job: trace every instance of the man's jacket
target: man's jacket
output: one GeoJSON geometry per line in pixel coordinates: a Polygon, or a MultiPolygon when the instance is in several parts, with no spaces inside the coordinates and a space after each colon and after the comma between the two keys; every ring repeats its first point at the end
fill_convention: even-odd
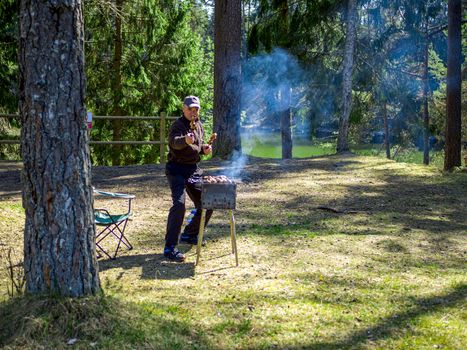
{"type": "Polygon", "coordinates": [[[169,147],[168,162],[191,165],[200,162],[200,155],[204,154],[202,147],[204,143],[204,129],[200,121],[196,122],[194,131],[190,129],[190,121],[183,116],[175,120],[170,129],[169,134],[169,147]],[[194,136],[194,143],[189,145],[185,142],[185,137],[188,133],[192,133],[194,136]]]}

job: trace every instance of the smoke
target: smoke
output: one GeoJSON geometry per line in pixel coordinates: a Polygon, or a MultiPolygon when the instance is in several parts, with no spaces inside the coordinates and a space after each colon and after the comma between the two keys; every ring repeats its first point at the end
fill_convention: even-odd
{"type": "Polygon", "coordinates": [[[243,152],[249,154],[254,146],[260,140],[273,139],[280,145],[280,115],[289,109],[293,116],[293,133],[298,134],[308,135],[309,127],[309,122],[306,117],[305,95],[309,74],[300,65],[297,59],[285,50],[277,48],[270,53],[247,58],[242,67],[242,115],[241,126],[243,152]]]}
{"type": "Polygon", "coordinates": [[[226,161],[221,164],[221,168],[223,168],[226,170],[222,173],[230,178],[239,180],[243,177],[244,173],[244,169],[248,161],[248,156],[241,152],[235,151],[228,161],[226,161]]]}
{"type": "MultiPolygon", "coordinates": [[[[297,116],[303,116],[303,113],[297,113],[300,108],[303,112],[305,97],[307,74],[300,66],[296,58],[283,49],[275,49],[270,53],[251,57],[243,62],[242,71],[242,87],[241,126],[242,152],[235,152],[224,165],[228,177],[239,179],[248,161],[248,155],[259,140],[274,139],[280,145],[280,114],[289,110],[297,116]]],[[[294,125],[299,127],[300,134],[308,134],[308,126],[309,122],[305,122],[306,118],[293,118],[300,122],[294,125]]]]}
{"type": "Polygon", "coordinates": [[[303,84],[306,77],[306,73],[300,66],[296,58],[291,55],[285,50],[276,48],[270,54],[258,55],[250,58],[245,61],[242,68],[243,81],[242,90],[242,106],[243,116],[242,124],[252,125],[257,126],[262,124],[266,120],[272,125],[271,128],[277,127],[280,122],[276,116],[283,112],[290,107],[297,108],[300,104],[300,98],[303,97],[303,84]],[[291,92],[290,97],[287,92],[291,92]]]}

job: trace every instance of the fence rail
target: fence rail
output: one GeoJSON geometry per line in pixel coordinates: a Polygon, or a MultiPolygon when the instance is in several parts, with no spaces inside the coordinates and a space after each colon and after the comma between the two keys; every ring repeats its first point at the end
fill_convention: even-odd
{"type": "MultiPolygon", "coordinates": [[[[160,121],[160,133],[159,140],[140,141],[138,140],[118,140],[106,141],[90,140],[88,145],[160,145],[160,162],[165,163],[166,144],[167,144],[165,132],[166,124],[167,120],[171,121],[177,119],[177,116],[168,116],[163,112],[158,116],[93,116],[93,120],[101,119],[114,120],[120,119],[121,120],[141,120],[160,121]]],[[[0,114],[0,118],[13,119],[19,117],[19,114],[0,114]]],[[[20,144],[21,140],[0,140],[0,144],[20,144]]]]}

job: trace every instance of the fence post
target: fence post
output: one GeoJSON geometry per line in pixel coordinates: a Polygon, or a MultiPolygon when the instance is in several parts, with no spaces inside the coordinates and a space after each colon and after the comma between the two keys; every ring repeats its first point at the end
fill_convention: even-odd
{"type": "Polygon", "coordinates": [[[163,164],[165,163],[165,154],[166,150],[165,141],[165,124],[166,114],[165,112],[161,112],[160,115],[160,163],[163,164]]]}

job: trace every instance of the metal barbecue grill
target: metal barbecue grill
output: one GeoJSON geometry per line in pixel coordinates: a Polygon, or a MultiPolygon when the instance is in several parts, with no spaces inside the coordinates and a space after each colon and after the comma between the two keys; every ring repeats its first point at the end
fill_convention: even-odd
{"type": "Polygon", "coordinates": [[[234,212],[236,208],[236,185],[235,181],[223,175],[219,175],[217,176],[203,176],[201,180],[202,186],[202,192],[201,199],[202,207],[200,227],[198,236],[197,253],[196,265],[198,265],[200,255],[204,232],[206,213],[207,209],[220,210],[229,210],[230,214],[230,232],[232,248],[232,253],[235,254],[236,266],[238,266],[238,257],[236,241],[236,236],[234,212]]]}
{"type": "Polygon", "coordinates": [[[232,180],[226,177],[221,177],[207,176],[203,177],[202,184],[202,194],[201,198],[202,204],[202,208],[207,209],[236,209],[236,183],[232,180]]]}

